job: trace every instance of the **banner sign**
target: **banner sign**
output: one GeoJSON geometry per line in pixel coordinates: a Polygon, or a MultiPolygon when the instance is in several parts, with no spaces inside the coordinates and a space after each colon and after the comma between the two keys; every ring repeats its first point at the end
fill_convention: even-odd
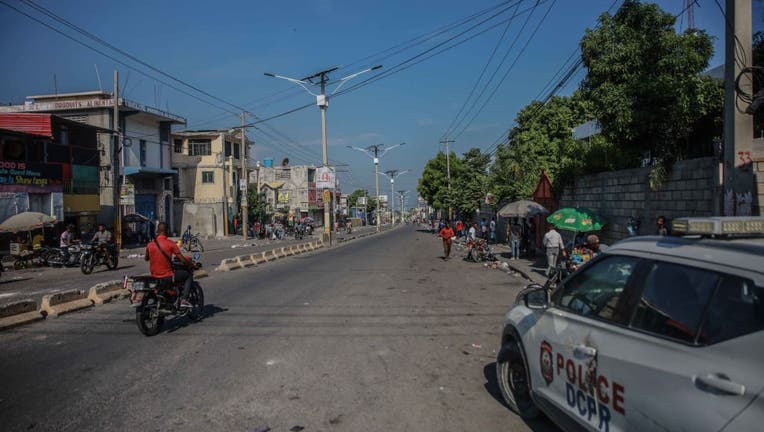
{"type": "Polygon", "coordinates": [[[289,202],[289,193],[287,192],[278,192],[278,199],[277,197],[278,203],[284,204],[288,204],[289,202]]]}
{"type": "Polygon", "coordinates": [[[62,169],[61,165],[7,161],[0,160],[0,186],[22,186],[34,188],[38,188],[49,191],[61,191],[63,183],[62,169]]]}
{"type": "Polygon", "coordinates": [[[135,186],[132,184],[123,184],[120,189],[120,205],[135,205],[135,186]]]}

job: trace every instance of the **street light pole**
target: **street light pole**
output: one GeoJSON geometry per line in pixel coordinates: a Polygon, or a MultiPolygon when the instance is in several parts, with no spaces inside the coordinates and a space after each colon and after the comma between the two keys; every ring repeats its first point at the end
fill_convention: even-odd
{"type": "MultiPolygon", "coordinates": [[[[307,77],[300,79],[296,79],[271,73],[265,73],[266,76],[283,79],[299,85],[309,93],[315,97],[321,113],[322,135],[322,166],[326,168],[329,164],[326,124],[326,112],[329,100],[326,94],[327,75],[332,72],[336,71],[339,67],[334,67],[316,73],[307,77]],[[316,94],[310,91],[308,85],[320,85],[320,94],[316,94]]],[[[331,206],[333,203],[333,199],[328,203],[324,202],[324,241],[332,243],[331,234],[331,206]]],[[[350,75],[340,79],[340,84],[333,90],[332,95],[336,93],[345,82],[361,74],[381,68],[381,64],[372,67],[350,75]]]]}
{"type": "Polygon", "coordinates": [[[377,208],[376,227],[376,231],[380,232],[379,205],[379,184],[378,179],[379,173],[378,168],[379,162],[379,158],[392,149],[407,144],[404,142],[392,146],[385,149],[383,144],[372,145],[365,148],[362,148],[349,145],[345,147],[363,152],[372,158],[373,160],[375,171],[375,180],[376,196],[377,208]]]}
{"type": "Polygon", "coordinates": [[[398,170],[390,170],[379,173],[384,175],[390,179],[391,187],[391,194],[390,198],[391,206],[391,218],[393,227],[395,223],[394,202],[395,201],[394,194],[394,183],[396,178],[401,175],[409,171],[408,169],[400,171],[398,170]]]}
{"type": "Polygon", "coordinates": [[[243,240],[248,240],[248,184],[247,161],[247,148],[245,122],[245,113],[241,112],[241,141],[240,158],[243,182],[243,187],[240,188],[242,196],[241,198],[242,218],[242,230],[243,240]]]}

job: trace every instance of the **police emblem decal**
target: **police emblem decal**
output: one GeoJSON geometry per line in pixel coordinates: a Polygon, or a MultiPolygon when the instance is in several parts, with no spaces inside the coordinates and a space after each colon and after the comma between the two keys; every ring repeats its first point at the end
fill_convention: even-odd
{"type": "Polygon", "coordinates": [[[541,345],[540,354],[540,365],[541,373],[548,386],[552,383],[554,377],[553,362],[553,354],[552,347],[547,341],[542,341],[541,345]]]}

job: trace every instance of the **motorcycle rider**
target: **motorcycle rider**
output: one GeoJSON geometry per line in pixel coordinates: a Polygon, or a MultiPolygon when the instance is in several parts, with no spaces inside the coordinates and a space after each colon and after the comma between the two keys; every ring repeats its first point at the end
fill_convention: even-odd
{"type": "Polygon", "coordinates": [[[149,267],[151,276],[158,279],[169,280],[173,282],[183,282],[183,288],[181,294],[180,308],[190,308],[194,306],[187,300],[193,283],[193,274],[191,270],[193,264],[190,259],[181,254],[181,252],[176,243],[167,238],[167,226],[164,222],[160,222],[157,227],[157,237],[146,245],[145,260],[149,262],[149,267]],[[173,269],[172,260],[173,257],[177,257],[183,264],[185,268],[173,269]]]}
{"type": "Polygon", "coordinates": [[[60,248],[64,249],[64,250],[74,243],[75,240],[74,237],[75,226],[72,224],[70,224],[65,231],[61,234],[60,239],[60,248]]]}
{"type": "Polygon", "coordinates": [[[106,225],[102,223],[98,225],[98,230],[92,238],[92,243],[95,243],[107,261],[111,258],[111,254],[108,245],[112,240],[112,233],[106,229],[106,225]]]}

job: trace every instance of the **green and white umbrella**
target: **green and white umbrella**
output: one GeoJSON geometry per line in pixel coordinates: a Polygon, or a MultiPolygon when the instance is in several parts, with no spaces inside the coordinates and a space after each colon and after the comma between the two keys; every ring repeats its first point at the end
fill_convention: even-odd
{"type": "Polygon", "coordinates": [[[556,211],[547,217],[547,222],[562,230],[567,230],[577,232],[599,231],[605,224],[596,213],[589,209],[583,208],[563,208],[556,211]]]}

